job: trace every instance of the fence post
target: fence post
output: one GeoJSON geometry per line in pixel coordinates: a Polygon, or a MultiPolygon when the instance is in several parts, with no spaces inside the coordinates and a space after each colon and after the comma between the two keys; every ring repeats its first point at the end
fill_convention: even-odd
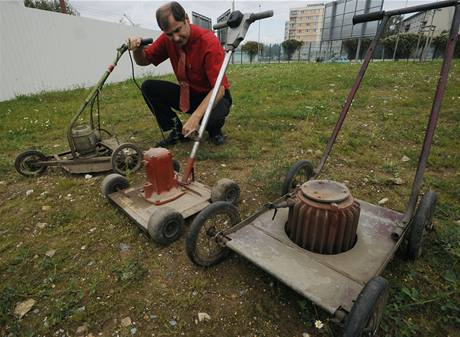
{"type": "Polygon", "coordinates": [[[279,48],[278,59],[278,63],[280,63],[281,55],[281,47],[279,48]]]}
{"type": "Polygon", "coordinates": [[[311,47],[312,42],[309,43],[308,58],[308,62],[310,62],[311,47]]]}
{"type": "Polygon", "coordinates": [[[241,49],[240,51],[240,59],[242,65],[243,63],[243,53],[241,49]]]}
{"type": "Polygon", "coordinates": [[[271,50],[272,46],[270,43],[269,48],[269,57],[268,62],[270,65],[271,59],[271,50]]]}

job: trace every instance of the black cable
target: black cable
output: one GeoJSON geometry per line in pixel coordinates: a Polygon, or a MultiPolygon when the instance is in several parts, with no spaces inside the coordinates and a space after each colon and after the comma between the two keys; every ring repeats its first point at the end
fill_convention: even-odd
{"type": "Polygon", "coordinates": [[[135,84],[138,88],[145,99],[151,111],[154,115],[158,126],[162,136],[163,140],[166,141],[166,139],[163,131],[156,117],[156,115],[152,105],[149,98],[145,95],[143,93],[141,88],[135,79],[134,66],[133,60],[131,55],[131,51],[128,49],[128,53],[130,60],[131,63],[132,77],[135,84]]]}

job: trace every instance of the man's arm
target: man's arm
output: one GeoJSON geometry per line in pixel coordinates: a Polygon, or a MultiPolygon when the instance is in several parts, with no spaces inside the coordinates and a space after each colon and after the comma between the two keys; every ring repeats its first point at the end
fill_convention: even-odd
{"type": "Polygon", "coordinates": [[[140,46],[142,39],[143,38],[137,37],[132,37],[134,38],[129,38],[127,41],[127,45],[129,50],[132,50],[134,59],[136,63],[137,64],[143,66],[149,65],[150,63],[147,58],[144,51],[144,48],[140,46]]]}
{"type": "MultiPolygon", "coordinates": [[[[183,135],[189,134],[195,130],[197,130],[201,120],[205,113],[210,100],[212,93],[212,89],[203,100],[184,125],[182,131],[183,135]]],[[[213,109],[220,101],[225,93],[225,88],[221,85],[217,94],[214,104],[213,109]]]]}

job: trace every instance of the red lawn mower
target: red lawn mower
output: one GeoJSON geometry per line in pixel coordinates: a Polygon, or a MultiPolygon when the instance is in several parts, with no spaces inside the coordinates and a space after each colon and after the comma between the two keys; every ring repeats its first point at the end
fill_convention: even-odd
{"type": "Polygon", "coordinates": [[[203,118],[188,161],[187,166],[183,175],[179,175],[179,163],[173,159],[170,151],[164,148],[152,148],[144,153],[144,164],[147,178],[147,182],[131,188],[128,180],[120,174],[110,174],[103,181],[101,186],[102,194],[138,224],[140,228],[148,232],[155,243],[166,245],[179,238],[182,232],[185,218],[192,216],[207,207],[212,202],[223,201],[235,204],[240,197],[240,187],[230,179],[220,179],[212,189],[194,180],[194,168],[195,158],[224,75],[233,52],[244,39],[250,25],[255,21],[273,16],[273,11],[269,11],[252,14],[243,14],[236,10],[230,16],[226,22],[216,24],[213,29],[219,29],[228,26],[227,39],[225,46],[225,57],[212,92],[210,100],[203,118]]]}

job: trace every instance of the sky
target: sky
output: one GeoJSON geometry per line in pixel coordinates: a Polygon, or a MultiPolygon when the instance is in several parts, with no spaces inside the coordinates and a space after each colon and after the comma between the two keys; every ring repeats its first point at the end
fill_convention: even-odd
{"type": "MultiPolygon", "coordinates": [[[[80,12],[80,16],[111,22],[119,22],[125,14],[136,24],[149,29],[159,30],[158,26],[155,19],[155,12],[157,8],[168,1],[110,0],[70,0],[71,5],[80,12]]],[[[260,42],[267,44],[278,43],[282,42],[284,38],[284,32],[285,22],[288,20],[290,8],[302,7],[306,5],[320,2],[322,1],[276,1],[234,0],[235,10],[239,10],[244,13],[248,12],[253,13],[261,11],[270,10],[274,10],[274,16],[260,21],[260,42]]],[[[224,12],[232,7],[232,0],[203,0],[199,1],[193,0],[179,0],[190,17],[192,11],[199,13],[212,19],[212,24],[216,23],[216,19],[224,12]]],[[[388,10],[408,6],[412,6],[431,1],[407,0],[385,0],[383,9],[388,10]]],[[[245,40],[259,41],[259,25],[257,21],[250,28],[245,40]]]]}

